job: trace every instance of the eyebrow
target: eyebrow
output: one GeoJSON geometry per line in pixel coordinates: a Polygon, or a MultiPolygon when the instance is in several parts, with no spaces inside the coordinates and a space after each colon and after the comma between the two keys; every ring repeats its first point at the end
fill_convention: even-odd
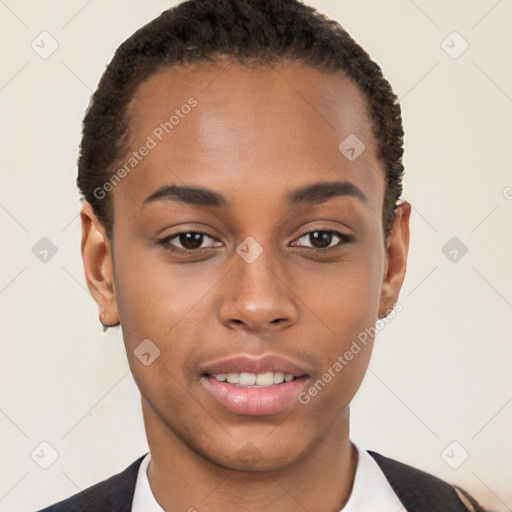
{"type": "MultiPolygon", "coordinates": [[[[286,195],[287,202],[292,205],[303,204],[318,204],[337,197],[354,197],[367,204],[367,198],[360,188],[348,181],[335,181],[333,182],[318,182],[300,187],[290,191],[286,195]]],[[[194,186],[183,186],[173,185],[164,186],[160,188],[144,200],[143,204],[159,201],[170,200],[198,206],[209,206],[226,208],[231,204],[224,196],[212,190],[206,188],[194,186]]]]}
{"type": "Polygon", "coordinates": [[[143,201],[143,205],[154,201],[163,200],[170,200],[200,206],[209,206],[226,207],[230,204],[223,196],[207,188],[192,186],[188,186],[169,185],[160,188],[143,201]]]}
{"type": "Polygon", "coordinates": [[[367,198],[360,188],[348,181],[336,181],[334,182],[318,182],[295,189],[287,194],[287,198],[289,203],[294,205],[302,203],[316,204],[321,203],[333,198],[348,196],[356,198],[367,204],[367,198]]]}

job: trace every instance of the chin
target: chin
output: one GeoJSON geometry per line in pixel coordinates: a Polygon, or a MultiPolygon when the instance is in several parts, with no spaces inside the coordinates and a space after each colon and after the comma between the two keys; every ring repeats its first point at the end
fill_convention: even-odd
{"type": "Polygon", "coordinates": [[[225,443],[219,443],[219,437],[215,438],[216,442],[209,443],[195,452],[217,465],[232,471],[249,472],[279,471],[286,468],[305,458],[314,444],[312,439],[303,439],[298,435],[288,435],[283,439],[279,439],[277,444],[270,436],[264,435],[242,435],[234,437],[225,435],[225,443]],[[293,440],[293,444],[285,442],[285,439],[293,440]]]}
{"type": "Polygon", "coordinates": [[[246,449],[242,448],[238,453],[233,453],[228,459],[225,454],[217,456],[208,457],[211,462],[228,470],[240,472],[266,472],[283,470],[297,462],[301,458],[298,453],[295,457],[289,453],[284,454],[268,453],[262,453],[253,446],[246,449]]]}

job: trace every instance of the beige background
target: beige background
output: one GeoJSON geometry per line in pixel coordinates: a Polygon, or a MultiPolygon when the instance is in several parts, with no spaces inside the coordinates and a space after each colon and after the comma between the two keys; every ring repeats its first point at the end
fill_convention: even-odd
{"type": "MultiPolygon", "coordinates": [[[[412,242],[408,272],[401,297],[403,311],[380,333],[368,374],[352,409],[353,439],[361,444],[460,484],[496,510],[511,510],[512,352],[512,232],[512,69],[512,0],[394,0],[315,0],[310,3],[340,21],[380,64],[401,99],[406,133],[405,198],[413,204],[412,242]],[[441,250],[454,236],[469,250],[454,263],[441,250]]],[[[0,204],[1,248],[0,285],[1,354],[0,437],[0,511],[30,511],[70,495],[121,470],[147,450],[137,389],[130,375],[119,329],[102,334],[95,304],[85,285],[79,249],[78,193],[75,184],[80,125],[90,95],[117,46],[136,29],[174,3],[170,0],[135,1],[93,0],[0,0],[0,40],[3,60],[0,68],[1,170],[0,204]],[[44,264],[32,253],[33,246],[44,236],[51,240],[58,252],[44,264]],[[44,60],[30,46],[43,37],[47,51],[55,39],[58,49],[44,60]]]]}

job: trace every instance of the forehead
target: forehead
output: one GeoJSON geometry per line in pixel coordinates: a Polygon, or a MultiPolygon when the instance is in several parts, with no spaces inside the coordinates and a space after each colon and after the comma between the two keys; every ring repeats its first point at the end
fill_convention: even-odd
{"type": "Polygon", "coordinates": [[[215,189],[240,193],[243,182],[253,194],[260,194],[268,199],[279,190],[314,181],[348,178],[356,182],[380,203],[383,190],[383,174],[378,160],[366,100],[358,87],[341,73],[326,72],[297,63],[282,63],[266,66],[244,66],[239,64],[216,62],[164,68],[151,75],[137,88],[128,107],[129,147],[122,163],[126,163],[132,152],[145,145],[153,146],[114,193],[114,199],[123,187],[126,202],[141,202],[152,192],[164,184],[176,183],[199,184],[215,189]],[[359,158],[351,160],[340,149],[346,139],[366,148],[359,158]]]}

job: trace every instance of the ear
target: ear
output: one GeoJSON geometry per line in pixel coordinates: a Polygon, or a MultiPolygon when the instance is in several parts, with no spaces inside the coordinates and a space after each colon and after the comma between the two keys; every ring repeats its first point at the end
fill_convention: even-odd
{"type": "Polygon", "coordinates": [[[81,250],[87,284],[88,288],[99,307],[101,323],[111,326],[119,323],[119,317],[114,286],[113,267],[111,252],[111,245],[104,228],[94,213],[90,204],[85,202],[80,212],[82,230],[81,245],[81,250]]]}
{"type": "Polygon", "coordinates": [[[411,205],[406,201],[402,201],[396,208],[393,226],[388,236],[387,242],[386,257],[379,309],[379,317],[384,317],[388,315],[398,301],[399,293],[405,277],[409,244],[409,221],[411,210],[411,205]]]}

